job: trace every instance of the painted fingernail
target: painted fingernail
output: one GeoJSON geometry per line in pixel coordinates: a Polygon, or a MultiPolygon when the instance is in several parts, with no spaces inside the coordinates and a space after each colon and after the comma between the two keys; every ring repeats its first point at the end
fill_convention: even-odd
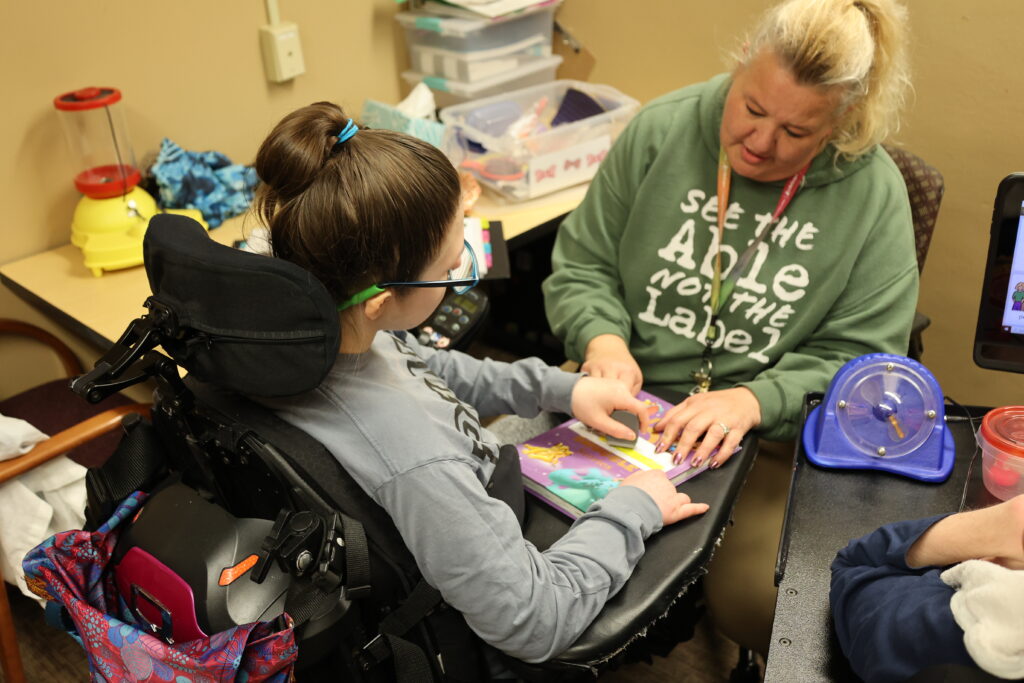
{"type": "Polygon", "coordinates": [[[720,462],[716,460],[712,460],[710,463],[709,467],[712,469],[717,469],[721,464],[720,462]]]}

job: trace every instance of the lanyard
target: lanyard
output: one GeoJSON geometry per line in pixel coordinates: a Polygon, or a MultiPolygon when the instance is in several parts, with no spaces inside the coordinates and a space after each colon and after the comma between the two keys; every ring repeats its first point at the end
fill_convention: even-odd
{"type": "Polygon", "coordinates": [[[721,273],[722,269],[721,262],[725,223],[728,210],[731,185],[731,167],[724,149],[720,146],[718,162],[717,185],[717,211],[718,249],[715,257],[710,302],[711,316],[705,334],[705,344],[700,368],[691,374],[696,384],[691,394],[705,392],[710,389],[711,381],[713,345],[717,337],[717,323],[720,312],[730,297],[737,281],[745,274],[758,247],[772,231],[793,198],[801,187],[810,163],[788,179],[782,191],[769,223],[737,259],[729,274],[723,283],[721,273]]]}

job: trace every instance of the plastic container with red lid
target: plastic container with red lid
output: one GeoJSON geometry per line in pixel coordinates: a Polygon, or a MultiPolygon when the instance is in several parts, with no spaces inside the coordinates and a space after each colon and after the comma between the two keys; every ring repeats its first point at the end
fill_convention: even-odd
{"type": "Polygon", "coordinates": [[[991,410],[984,416],[978,435],[978,442],[983,454],[982,467],[983,481],[986,488],[994,496],[1002,500],[1006,500],[1016,495],[1024,493],[1024,406],[1006,406],[991,410]]]}
{"type": "Polygon", "coordinates": [[[77,189],[90,198],[101,199],[124,196],[141,181],[141,174],[136,163],[124,116],[121,91],[110,87],[88,87],[58,95],[54,100],[69,147],[74,157],[76,172],[74,182],[77,189]]]}

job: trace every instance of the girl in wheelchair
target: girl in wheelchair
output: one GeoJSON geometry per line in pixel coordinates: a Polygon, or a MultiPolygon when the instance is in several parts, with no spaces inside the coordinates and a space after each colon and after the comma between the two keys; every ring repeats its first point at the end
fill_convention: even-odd
{"type": "Polygon", "coordinates": [[[384,130],[361,130],[333,103],[316,103],[287,115],[260,146],[255,167],[263,183],[255,207],[271,234],[273,255],[302,267],[319,279],[337,303],[342,333],[337,357],[326,379],[314,390],[289,398],[259,399],[284,419],[319,440],[392,519],[425,578],[483,640],[507,654],[529,662],[545,661],[572,644],[629,576],[644,551],[644,540],[664,526],[708,510],[677,491],[660,471],[633,474],[579,519],[564,537],[543,553],[524,538],[521,527],[522,489],[518,461],[481,424],[478,416],[513,413],[529,418],[543,410],[565,412],[610,435],[630,438],[630,430],[609,417],[615,408],[634,412],[646,427],[645,406],[616,381],[566,373],[532,358],[507,364],[425,347],[404,330],[420,325],[439,305],[446,287],[464,291],[478,282],[473,253],[464,239],[459,177],[448,159],[435,147],[406,135],[384,130]]]}

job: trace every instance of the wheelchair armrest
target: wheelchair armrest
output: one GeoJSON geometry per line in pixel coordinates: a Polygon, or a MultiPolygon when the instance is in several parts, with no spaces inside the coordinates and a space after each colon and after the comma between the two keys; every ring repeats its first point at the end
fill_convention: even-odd
{"type": "Polygon", "coordinates": [[[151,405],[145,404],[130,404],[109,409],[60,432],[41,442],[26,454],[0,463],[0,484],[7,481],[77,447],[82,444],[115,429],[120,426],[122,418],[129,413],[137,413],[149,418],[151,405]]]}

